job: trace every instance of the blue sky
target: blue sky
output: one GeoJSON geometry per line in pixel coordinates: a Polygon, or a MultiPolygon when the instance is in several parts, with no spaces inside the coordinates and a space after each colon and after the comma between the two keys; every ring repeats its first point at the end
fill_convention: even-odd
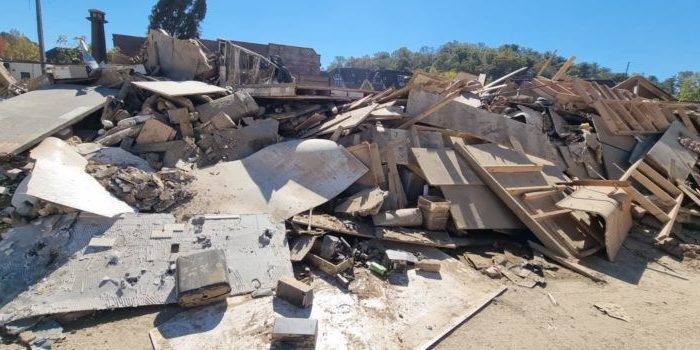
{"type": "MultiPolygon", "coordinates": [[[[648,0],[530,1],[522,0],[500,1],[463,0],[423,1],[400,0],[308,1],[252,1],[208,0],[208,13],[202,25],[203,38],[223,38],[264,43],[269,42],[311,47],[320,53],[324,67],[337,55],[352,56],[371,54],[377,51],[390,51],[403,46],[416,50],[423,46],[435,47],[452,40],[476,43],[482,42],[490,46],[513,43],[543,51],[557,49],[561,56],[577,55],[578,61],[597,62],[616,71],[624,71],[627,61],[631,62],[630,71],[656,75],[663,79],[683,70],[700,71],[700,0],[676,0],[656,1],[648,0]]],[[[112,33],[144,35],[151,7],[157,0],[43,0],[45,41],[47,49],[55,46],[58,35],[64,34],[70,38],[80,35],[90,35],[89,21],[85,20],[88,8],[97,8],[106,11],[108,22],[106,29],[110,48],[112,33]]],[[[36,41],[34,0],[4,0],[0,30],[18,29],[36,41]]]]}

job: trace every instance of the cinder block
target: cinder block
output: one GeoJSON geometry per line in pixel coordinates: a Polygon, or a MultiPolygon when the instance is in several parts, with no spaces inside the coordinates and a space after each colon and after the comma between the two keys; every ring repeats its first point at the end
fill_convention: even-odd
{"type": "Polygon", "coordinates": [[[275,319],[272,335],[272,341],[277,342],[291,344],[297,347],[306,348],[314,348],[315,346],[318,328],[318,321],[315,319],[293,318],[286,318],[280,317],[275,319]]]}
{"type": "Polygon", "coordinates": [[[276,295],[277,297],[297,306],[304,308],[312,305],[313,301],[313,289],[311,286],[297,280],[292,277],[282,277],[278,282],[276,290],[276,295]]]}

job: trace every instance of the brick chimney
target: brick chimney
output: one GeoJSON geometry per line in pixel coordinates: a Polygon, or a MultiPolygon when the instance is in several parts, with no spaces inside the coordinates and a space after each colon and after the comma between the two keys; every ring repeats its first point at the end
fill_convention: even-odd
{"type": "Polygon", "coordinates": [[[104,28],[104,24],[108,23],[105,18],[105,12],[95,9],[89,9],[90,16],[86,18],[91,22],[91,54],[99,64],[106,61],[106,41],[104,28]]]}

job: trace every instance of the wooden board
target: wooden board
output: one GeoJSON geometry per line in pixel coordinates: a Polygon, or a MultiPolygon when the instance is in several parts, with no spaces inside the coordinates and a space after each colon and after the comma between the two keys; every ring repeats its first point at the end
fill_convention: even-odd
{"type": "MultiPolygon", "coordinates": [[[[427,117],[421,122],[430,125],[464,132],[474,137],[508,147],[515,147],[514,142],[526,153],[560,164],[558,152],[549,141],[546,135],[537,127],[519,122],[508,117],[470,106],[467,98],[458,97],[441,109],[427,117]]],[[[430,106],[442,97],[442,96],[418,89],[413,89],[410,93],[407,108],[409,114],[416,115],[430,106]]]]}
{"type": "Polygon", "coordinates": [[[691,151],[681,145],[678,141],[679,137],[688,137],[696,141],[700,142],[700,138],[688,131],[681,122],[677,121],[672,123],[657,143],[647,153],[646,160],[665,176],[670,177],[676,180],[684,180],[687,178],[698,159],[698,154],[691,151]]]}
{"type": "Polygon", "coordinates": [[[312,227],[343,234],[365,238],[374,238],[386,241],[404,243],[416,245],[446,248],[455,248],[456,246],[447,233],[442,231],[431,231],[411,230],[403,228],[375,228],[362,222],[358,221],[341,220],[333,216],[327,215],[311,215],[301,214],[293,217],[292,222],[305,226],[310,225],[312,227]]]}
{"type": "Polygon", "coordinates": [[[452,150],[444,149],[411,148],[411,153],[416,160],[429,184],[434,186],[449,185],[484,185],[481,181],[468,166],[465,161],[452,150]]]}
{"type": "Polygon", "coordinates": [[[450,210],[450,214],[457,230],[486,229],[521,229],[525,227],[521,222],[503,202],[485,185],[444,185],[439,187],[445,198],[451,202],[450,210]]]}

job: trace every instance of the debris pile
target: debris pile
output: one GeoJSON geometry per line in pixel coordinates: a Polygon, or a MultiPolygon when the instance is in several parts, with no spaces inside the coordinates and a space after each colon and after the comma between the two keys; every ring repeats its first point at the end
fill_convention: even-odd
{"type": "Polygon", "coordinates": [[[131,206],[136,208],[141,212],[164,212],[180,202],[187,201],[192,197],[192,193],[184,185],[192,180],[192,176],[186,172],[179,169],[163,169],[157,172],[147,172],[131,166],[123,167],[110,165],[90,164],[86,168],[87,172],[97,179],[108,191],[131,206]]]}
{"type": "MultiPolygon", "coordinates": [[[[130,68],[100,67],[102,86],[57,84],[25,93],[0,103],[0,128],[7,138],[1,151],[15,156],[31,149],[27,166],[8,160],[2,164],[0,195],[4,236],[0,249],[0,279],[7,280],[24,273],[31,274],[22,288],[9,286],[0,305],[0,323],[60,313],[159,304],[201,305],[229,295],[252,294],[260,299],[202,308],[198,317],[222,308],[238,315],[249,307],[259,307],[269,329],[240,340],[257,347],[263,334],[272,334],[272,341],[341,348],[323,337],[323,328],[341,321],[322,311],[340,306],[355,310],[364,306],[341,295],[313,292],[332,283],[345,292],[404,310],[402,304],[433,290],[449,295],[430,307],[456,308],[470,315],[506,289],[494,289],[491,280],[456,267],[471,266],[484,275],[521,288],[546,287],[546,278],[561,266],[602,284],[607,277],[579,262],[583,259],[615,260],[629,233],[640,226],[654,231],[651,242],[688,259],[698,259],[698,240],[688,231],[700,226],[700,181],[696,167],[700,142],[700,105],[677,101],[639,76],[615,85],[566,76],[571,59],[550,79],[524,68],[500,78],[461,73],[452,81],[417,70],[407,84],[379,92],[304,85],[294,79],[279,60],[265,57],[223,40],[218,53],[211,53],[197,41],[176,39],[152,30],[140,58],[145,74],[130,68]],[[61,226],[62,235],[42,235],[39,225],[22,225],[43,216],[58,217],[71,212],[73,224],[61,226]],[[12,260],[22,256],[58,264],[59,273],[21,270],[12,260]],[[53,278],[82,269],[97,269],[81,278],[53,278]],[[300,320],[290,318],[313,304],[322,304],[300,320]],[[464,289],[474,283],[490,283],[480,291],[464,289]],[[41,292],[49,288],[61,290],[55,297],[41,292]],[[284,308],[292,310],[282,319],[277,313],[284,308]],[[247,57],[244,65],[233,57],[247,57]]],[[[403,346],[430,346],[459,321],[446,314],[402,340],[403,346]]],[[[150,333],[154,343],[187,347],[164,326],[150,333]]],[[[393,309],[374,316],[382,324],[399,318],[393,309]]],[[[238,320],[224,317],[219,327],[241,328],[238,320]]],[[[348,327],[368,319],[342,319],[348,327]]]]}

